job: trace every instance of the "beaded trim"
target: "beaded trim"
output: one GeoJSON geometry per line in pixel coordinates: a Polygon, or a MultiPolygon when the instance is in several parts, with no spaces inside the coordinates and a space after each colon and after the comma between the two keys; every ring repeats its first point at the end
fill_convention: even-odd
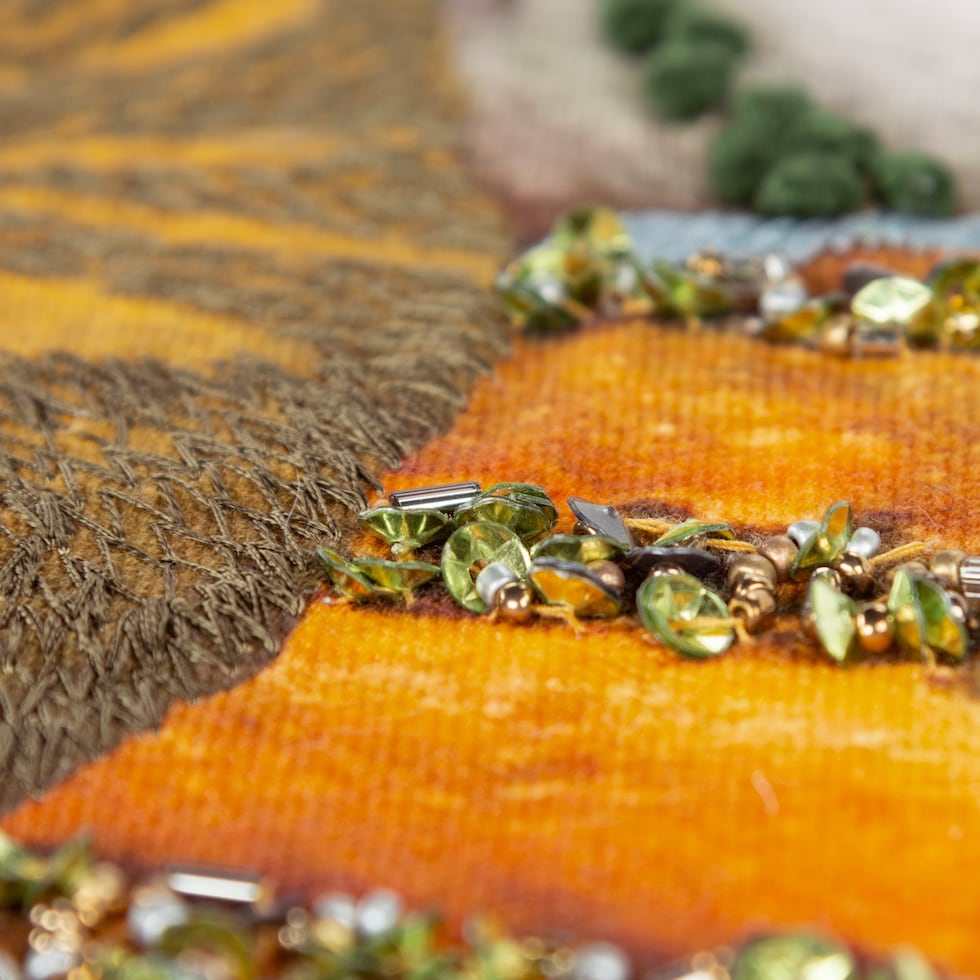
{"type": "Polygon", "coordinates": [[[801,344],[827,353],[859,357],[894,357],[908,348],[980,351],[980,261],[963,257],[940,262],[922,283],[879,267],[860,265],[849,268],[840,292],[813,297],[789,262],[777,254],[758,259],[727,258],[708,250],[692,255],[683,266],[660,260],[642,263],[623,223],[612,210],[587,207],[568,214],[558,221],[548,238],[511,262],[498,276],[496,287],[510,321],[524,331],[550,334],[575,328],[598,316],[638,315],[677,320],[693,327],[707,321],[771,342],[801,344]]]}
{"type": "MultiPolygon", "coordinates": [[[[144,881],[131,882],[117,865],[96,862],[85,840],[72,841],[48,857],[31,853],[0,834],[0,919],[7,952],[0,951],[0,975],[7,980],[205,980],[250,980],[259,976],[300,980],[364,978],[399,980],[625,980],[637,975],[623,950],[604,941],[575,947],[534,937],[515,939],[489,920],[471,921],[464,930],[462,943],[451,943],[435,916],[405,911],[401,897],[388,890],[375,890],[358,899],[342,893],[325,893],[307,905],[285,899],[257,876],[211,869],[173,868],[144,881]]],[[[885,960],[869,962],[835,940],[806,932],[753,937],[738,948],[703,952],[659,971],[660,980],[772,980],[827,971],[849,980],[882,975],[937,980],[937,972],[917,954],[907,949],[885,960]]]]}
{"type": "Polygon", "coordinates": [[[724,654],[737,639],[745,643],[772,624],[778,614],[799,616],[803,629],[833,661],[842,664],[891,652],[929,664],[962,662],[976,648],[980,609],[980,558],[949,550],[933,554],[926,565],[926,546],[912,541],[882,553],[879,533],[871,527],[854,526],[849,502],[834,503],[821,518],[796,521],[782,535],[741,539],[729,523],[691,519],[678,523],[642,516],[624,518],[615,507],[573,497],[567,502],[577,522],[574,534],[554,533],[559,511],[545,490],[532,484],[501,483],[482,491],[473,483],[413,491],[409,501],[426,500],[428,507],[398,506],[404,495],[359,514],[360,525],[390,546],[393,558],[350,557],[321,546],[318,552],[333,590],[350,601],[411,601],[419,590],[443,590],[468,612],[520,624],[536,618],[559,618],[573,624],[590,619],[633,621],[684,658],[705,659],[724,654]]]}

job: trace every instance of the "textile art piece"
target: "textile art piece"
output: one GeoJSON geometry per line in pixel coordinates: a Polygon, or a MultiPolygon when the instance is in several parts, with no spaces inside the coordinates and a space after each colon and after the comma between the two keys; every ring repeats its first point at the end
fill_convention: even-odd
{"type": "MultiPolygon", "coordinates": [[[[571,496],[657,519],[729,522],[742,538],[769,536],[842,500],[892,548],[910,542],[980,555],[979,360],[973,352],[909,351],[899,357],[845,359],[727,331],[626,316],[539,338],[510,331],[489,284],[515,250],[452,152],[461,114],[435,0],[308,1],[32,2],[12,5],[0,49],[0,633],[0,751],[3,830],[32,847],[51,848],[88,829],[96,853],[141,873],[174,861],[250,871],[307,900],[327,890],[395,889],[412,908],[438,907],[456,932],[475,913],[498,915],[514,933],[618,942],[641,969],[770,929],[814,927],[876,955],[909,943],[947,971],[978,975],[980,827],[980,681],[973,663],[939,669],[886,656],[841,668],[788,617],[710,661],[685,660],[629,623],[478,618],[432,589],[408,604],[344,603],[324,586],[318,546],[349,555],[374,549],[355,514],[388,492],[466,481],[540,484],[558,505],[558,532],[572,532],[571,496]]],[[[762,225],[749,217],[631,216],[639,253],[683,260],[670,249],[786,246],[815,294],[832,290],[855,259],[921,278],[944,252],[978,247],[972,224],[898,226],[907,248],[888,244],[897,226],[865,216],[843,226],[762,225]],[[841,234],[880,244],[843,250],[841,234]]]]}
{"type": "Polygon", "coordinates": [[[174,698],[193,698],[246,677],[271,657],[311,591],[312,548],[337,537],[339,523],[360,506],[371,474],[446,425],[469,383],[502,349],[502,325],[488,316],[483,283],[503,251],[490,210],[471,192],[451,161],[453,95],[442,80],[438,20],[428,3],[357,5],[357,11],[311,2],[120,3],[82,10],[74,3],[17,4],[4,15],[0,151],[0,653],[2,803],[9,808],[131,732],[157,724],[174,698]],[[375,60],[399,64],[397,83],[379,72],[375,60]]]}

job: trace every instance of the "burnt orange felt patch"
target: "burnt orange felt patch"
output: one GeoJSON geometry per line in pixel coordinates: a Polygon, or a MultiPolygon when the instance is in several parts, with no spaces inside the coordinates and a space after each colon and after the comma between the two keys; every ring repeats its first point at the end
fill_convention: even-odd
{"type": "MultiPolygon", "coordinates": [[[[138,738],[4,822],[5,829],[35,843],[54,842],[83,827],[93,828],[101,852],[141,865],[179,858],[257,868],[296,888],[394,886],[415,903],[440,905],[456,923],[475,910],[499,911],[515,930],[559,930],[619,940],[644,961],[734,939],[755,926],[815,924],[877,951],[908,941],[956,972],[980,972],[974,925],[980,910],[980,884],[969,869],[980,865],[980,702],[926,682],[918,666],[832,667],[785,620],[758,641],[711,663],[685,663],[635,630],[586,626],[580,636],[554,622],[521,629],[480,619],[317,604],[295,632],[277,662],[253,682],[201,704],[175,709],[159,735],[138,738]]],[[[834,499],[851,499],[858,521],[878,525],[892,538],[980,550],[979,359],[920,353],[887,362],[851,362],[733,337],[633,322],[601,326],[556,340],[521,342],[493,378],[479,385],[453,430],[388,475],[389,490],[457,479],[533,481],[544,485],[561,503],[571,493],[620,505],[640,500],[774,532],[799,517],[817,517],[834,499]]]]}

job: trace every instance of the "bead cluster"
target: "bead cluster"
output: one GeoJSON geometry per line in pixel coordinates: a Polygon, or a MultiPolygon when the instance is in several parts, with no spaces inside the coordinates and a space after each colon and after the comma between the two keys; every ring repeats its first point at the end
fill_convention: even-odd
{"type": "Polygon", "coordinates": [[[980,558],[946,550],[934,556],[930,566],[909,559],[922,557],[925,547],[909,543],[882,555],[880,535],[870,527],[853,527],[850,504],[836,502],[821,519],[796,521],[784,533],[755,541],[739,540],[728,523],[690,519],[676,524],[648,517],[624,518],[614,507],[571,496],[567,502],[576,522],[573,534],[554,533],[559,511],[544,489],[527,483],[501,483],[484,490],[470,482],[394,495],[392,501],[359,514],[360,525],[389,545],[395,558],[345,557],[325,546],[317,550],[333,588],[350,601],[407,600],[419,589],[444,589],[463,609],[517,624],[539,617],[579,620],[636,617],[648,632],[682,656],[700,659],[723,654],[735,640],[766,628],[778,613],[800,615],[804,626],[834,661],[845,664],[861,654],[882,654],[894,646],[905,656],[926,661],[962,662],[970,652],[980,610],[980,558]]]}
{"type": "MultiPolygon", "coordinates": [[[[0,975],[6,980],[249,980],[260,977],[296,980],[375,978],[402,980],[627,980],[636,975],[623,950],[603,941],[575,947],[534,938],[515,939],[486,919],[468,923],[461,945],[451,944],[433,916],[407,912],[398,894],[378,889],[358,899],[336,891],[321,895],[308,906],[284,900],[256,876],[210,869],[173,869],[141,882],[130,882],[116,865],[95,862],[85,841],[73,841],[48,857],[31,853],[0,834],[0,926],[6,951],[0,950],[0,975]]],[[[661,980],[775,980],[828,972],[845,980],[883,975],[939,980],[930,964],[908,948],[888,959],[864,964],[849,948],[829,938],[803,932],[754,937],[739,948],[700,953],[657,973],[661,980]]]]}
{"type": "Polygon", "coordinates": [[[559,220],[549,237],[511,262],[498,276],[496,287],[511,322],[525,331],[548,333],[574,328],[598,316],[638,315],[680,320],[692,325],[707,321],[774,343],[800,344],[826,353],[859,357],[899,356],[907,347],[980,352],[980,260],[958,257],[937,264],[923,283],[874,266],[852,266],[845,276],[842,292],[813,297],[791,265],[775,254],[758,260],[727,258],[708,251],[693,255],[683,267],[657,260],[646,266],[637,258],[631,238],[616,213],[599,208],[575,210],[559,220]]]}

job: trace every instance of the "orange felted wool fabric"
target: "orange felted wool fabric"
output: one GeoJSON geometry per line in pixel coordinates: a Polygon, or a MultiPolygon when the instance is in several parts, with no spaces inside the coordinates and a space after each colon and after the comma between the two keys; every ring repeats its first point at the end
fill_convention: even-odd
{"type": "MultiPolygon", "coordinates": [[[[278,659],[253,681],[199,704],[173,708],[159,734],[139,736],[6,820],[6,831],[45,845],[89,827],[100,852],[141,867],[176,858],[259,870],[289,889],[395,887],[413,904],[439,906],[456,926],[472,912],[498,912],[512,928],[615,939],[643,964],[735,939],[756,928],[808,925],[835,932],[874,953],[908,942],[955,973],[980,973],[975,931],[980,885],[969,870],[980,863],[980,701],[973,699],[970,667],[951,678],[895,661],[841,669],[801,635],[795,616],[713,662],[685,662],[635,628],[538,622],[523,628],[463,614],[447,603],[408,609],[314,602],[278,659]]],[[[888,361],[850,361],[735,336],[637,321],[601,324],[560,338],[519,341],[491,378],[480,382],[454,427],[383,477],[388,490],[462,479],[539,482],[563,507],[562,527],[571,528],[568,495],[674,515],[725,519],[742,528],[777,534],[792,520],[819,516],[835,500],[850,499],[859,522],[878,527],[889,545],[911,540],[980,552],[980,444],[976,429],[980,359],[921,352],[888,361]]],[[[814,284],[835,280],[847,257],[819,260],[809,271],[814,284]]],[[[865,255],[921,274],[931,256],[865,255]]]]}

